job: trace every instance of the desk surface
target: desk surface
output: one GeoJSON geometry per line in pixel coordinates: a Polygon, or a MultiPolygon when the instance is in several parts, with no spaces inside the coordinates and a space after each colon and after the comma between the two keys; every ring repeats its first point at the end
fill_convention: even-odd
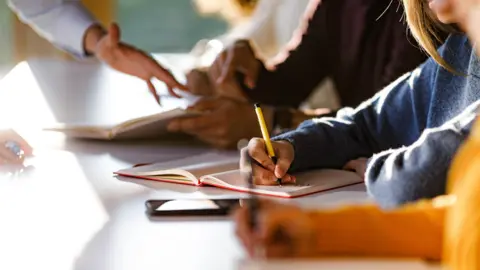
{"type": "MultiPolygon", "coordinates": [[[[0,170],[0,269],[98,270],[165,269],[202,269],[276,269],[275,263],[265,264],[241,263],[245,255],[234,236],[232,223],[227,218],[176,218],[149,220],[144,211],[144,203],[147,199],[182,198],[238,198],[246,195],[213,188],[200,188],[113,177],[111,172],[139,163],[170,160],[213,151],[206,146],[188,140],[166,139],[159,141],[128,142],[105,142],[70,140],[58,134],[38,131],[42,126],[58,122],[71,121],[116,121],[123,117],[140,116],[159,109],[142,81],[121,75],[97,64],[85,64],[38,59],[20,64],[0,82],[0,123],[6,123],[19,129],[36,149],[36,157],[28,161],[30,166],[21,173],[15,175],[0,170]]],[[[367,200],[364,186],[358,185],[288,201],[307,207],[327,206],[350,202],[361,203],[367,200]]],[[[344,262],[319,262],[318,266],[331,268],[332,264],[349,269],[352,265],[344,262]]],[[[404,262],[408,269],[427,269],[424,264],[417,262],[404,262]]],[[[184,101],[165,97],[163,106],[177,106],[184,101]]],[[[375,262],[367,269],[384,269],[387,262],[375,262]]]]}

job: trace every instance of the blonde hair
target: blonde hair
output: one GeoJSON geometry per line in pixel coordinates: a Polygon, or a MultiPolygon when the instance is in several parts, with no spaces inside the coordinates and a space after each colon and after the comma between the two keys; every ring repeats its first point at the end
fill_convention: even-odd
{"type": "Polygon", "coordinates": [[[441,38],[441,33],[451,33],[458,32],[454,27],[447,25],[441,23],[430,9],[426,0],[403,0],[403,4],[405,8],[407,22],[413,35],[420,45],[440,66],[452,72],[456,73],[452,67],[441,57],[437,51],[437,46],[443,42],[441,38]]]}

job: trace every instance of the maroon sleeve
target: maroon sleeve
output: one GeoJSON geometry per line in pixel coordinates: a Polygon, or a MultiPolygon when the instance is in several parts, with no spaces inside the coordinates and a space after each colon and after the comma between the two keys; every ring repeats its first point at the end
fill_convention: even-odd
{"type": "Polygon", "coordinates": [[[327,55],[327,45],[326,4],[319,5],[319,1],[312,1],[311,12],[307,11],[303,24],[299,29],[290,43],[280,55],[283,55],[283,61],[279,62],[272,70],[268,70],[263,64],[255,89],[246,89],[246,93],[252,101],[279,106],[287,106],[298,107],[311,93],[315,88],[329,73],[330,64],[327,55]]]}

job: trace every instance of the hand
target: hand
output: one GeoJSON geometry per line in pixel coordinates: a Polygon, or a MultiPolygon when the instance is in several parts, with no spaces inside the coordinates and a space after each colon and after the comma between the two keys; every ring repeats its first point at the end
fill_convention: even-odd
{"type": "Polygon", "coordinates": [[[108,33],[106,34],[96,26],[91,27],[87,32],[85,40],[86,51],[93,53],[101,60],[108,64],[111,67],[121,72],[138,77],[146,82],[150,91],[159,103],[159,97],[155,88],[152,82],[152,78],[156,78],[166,84],[170,94],[176,97],[181,97],[174,92],[173,88],[177,88],[183,90],[187,90],[187,87],[179,83],[169,71],[160,66],[156,60],[148,54],[130,45],[121,42],[120,30],[118,24],[112,24],[109,29],[108,33]]]}
{"type": "Polygon", "coordinates": [[[189,92],[195,95],[199,96],[208,97],[212,97],[216,95],[215,85],[212,84],[208,75],[207,72],[198,69],[194,69],[188,73],[186,77],[187,79],[187,85],[189,92]]]}
{"type": "Polygon", "coordinates": [[[267,258],[297,258],[314,257],[318,238],[316,234],[315,224],[308,214],[297,207],[275,203],[270,201],[261,201],[258,213],[258,222],[254,232],[249,225],[249,213],[247,207],[243,207],[237,210],[234,214],[234,218],[236,225],[236,234],[246,249],[250,256],[255,256],[255,248],[262,248],[267,258]]]}
{"type": "Polygon", "coordinates": [[[275,165],[272,160],[268,155],[266,151],[266,146],[264,140],[259,138],[253,138],[249,143],[246,150],[242,150],[242,160],[239,165],[242,167],[246,158],[245,155],[249,154],[252,159],[258,163],[252,165],[254,183],[258,185],[277,185],[277,180],[278,178],[282,179],[282,183],[288,184],[289,183],[296,183],[296,179],[294,176],[287,174],[288,171],[294,159],[294,150],[293,145],[286,141],[272,141],[272,145],[277,158],[277,162],[275,165]]]}
{"type": "Polygon", "coordinates": [[[0,165],[7,164],[22,164],[26,156],[31,156],[33,151],[31,147],[19,134],[12,130],[0,130],[0,165]],[[5,145],[9,142],[12,142],[17,144],[23,152],[23,155],[18,156],[5,145]]]}
{"type": "MultiPolygon", "coordinates": [[[[261,136],[261,132],[257,120],[253,105],[226,98],[210,98],[208,99],[203,99],[189,109],[194,111],[203,112],[203,115],[193,117],[176,119],[169,123],[168,128],[169,132],[182,132],[192,135],[205,142],[219,148],[235,148],[239,140],[251,138],[255,136],[261,136]]],[[[267,123],[273,124],[273,111],[265,107],[264,112],[267,123]]]]}
{"type": "Polygon", "coordinates": [[[220,54],[209,69],[209,74],[212,82],[216,83],[221,91],[223,92],[222,96],[231,96],[230,91],[235,91],[241,88],[238,82],[236,74],[238,72],[244,75],[245,79],[244,83],[250,88],[254,88],[262,65],[262,62],[256,58],[252,48],[247,40],[239,40],[220,54]]]}
{"type": "Polygon", "coordinates": [[[345,165],[343,169],[346,170],[351,170],[358,174],[364,180],[367,167],[368,159],[366,158],[360,158],[355,160],[350,161],[345,165]]]}

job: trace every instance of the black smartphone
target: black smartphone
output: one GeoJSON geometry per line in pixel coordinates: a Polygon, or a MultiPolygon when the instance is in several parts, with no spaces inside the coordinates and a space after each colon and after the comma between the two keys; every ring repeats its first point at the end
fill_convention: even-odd
{"type": "Polygon", "coordinates": [[[153,216],[224,216],[228,215],[232,209],[239,205],[240,201],[239,199],[222,199],[218,200],[202,199],[178,199],[174,200],[149,200],[145,203],[148,215],[153,216]]]}

